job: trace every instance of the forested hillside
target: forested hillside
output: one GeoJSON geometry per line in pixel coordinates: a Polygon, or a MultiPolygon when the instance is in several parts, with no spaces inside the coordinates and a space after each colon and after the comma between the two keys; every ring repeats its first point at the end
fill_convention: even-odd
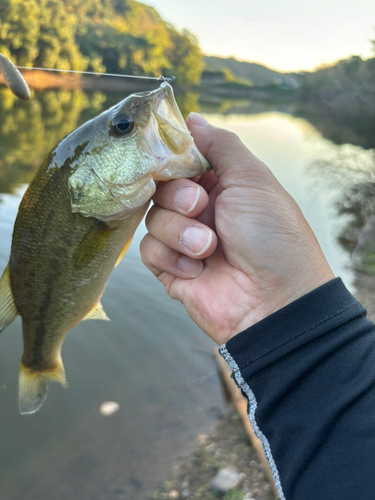
{"type": "Polygon", "coordinates": [[[178,77],[180,83],[190,83],[195,84],[199,82],[203,65],[202,56],[196,38],[187,31],[180,32],[163,20],[153,8],[132,0],[43,0],[0,0],[0,51],[13,60],[17,65],[55,68],[129,73],[133,74],[158,76],[162,74],[169,76],[174,75],[178,77]]]}
{"type": "Polygon", "coordinates": [[[309,100],[323,100],[328,103],[334,104],[338,106],[344,105],[349,106],[362,100],[365,107],[370,106],[375,110],[375,57],[364,61],[358,56],[354,56],[348,59],[340,61],[334,65],[320,69],[312,73],[308,73],[304,75],[303,82],[300,95],[302,99],[309,100]]]}
{"type": "Polygon", "coordinates": [[[375,148],[375,58],[364,60],[357,56],[353,56],[349,59],[340,61],[336,64],[305,75],[297,96],[300,104],[300,115],[304,117],[307,112],[309,119],[318,129],[322,131],[324,136],[337,143],[347,143],[357,144],[365,148],[375,148]]]}
{"type": "Polygon", "coordinates": [[[223,76],[226,77],[226,72],[234,79],[247,81],[251,85],[258,86],[283,85],[301,89],[300,96],[308,100],[315,99],[334,99],[339,95],[351,93],[364,93],[375,88],[375,58],[363,60],[358,56],[353,56],[349,58],[311,72],[289,73],[278,72],[260,64],[237,60],[233,57],[225,58],[214,56],[204,56],[205,74],[223,72],[223,76]]]}
{"type": "Polygon", "coordinates": [[[228,70],[235,78],[246,80],[254,86],[267,86],[273,84],[281,84],[289,74],[284,73],[273,70],[261,64],[243,61],[240,61],[232,57],[227,58],[223,58],[215,56],[204,56],[205,70],[215,72],[228,70]]]}

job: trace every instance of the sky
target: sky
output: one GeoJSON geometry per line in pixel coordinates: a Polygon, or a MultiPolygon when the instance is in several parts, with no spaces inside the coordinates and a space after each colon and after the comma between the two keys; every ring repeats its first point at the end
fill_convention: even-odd
{"type": "Polygon", "coordinates": [[[154,6],[161,16],[179,29],[186,28],[198,37],[203,52],[208,55],[233,56],[240,60],[258,62],[278,70],[285,71],[311,70],[324,64],[328,64],[353,55],[359,55],[365,58],[375,56],[370,40],[375,38],[375,0],[202,0],[140,0],[141,2],[154,6]]]}

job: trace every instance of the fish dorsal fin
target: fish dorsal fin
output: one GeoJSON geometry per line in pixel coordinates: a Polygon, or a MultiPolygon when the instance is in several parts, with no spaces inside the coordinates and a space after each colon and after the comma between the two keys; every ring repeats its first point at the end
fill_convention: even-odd
{"type": "Polygon", "coordinates": [[[120,263],[123,257],[129,248],[133,238],[132,236],[127,242],[124,247],[116,262],[115,267],[120,263]]]}
{"type": "Polygon", "coordinates": [[[10,277],[9,265],[7,265],[1,278],[0,283],[0,332],[4,330],[19,314],[14,301],[12,292],[11,288],[10,277]]]}
{"type": "Polygon", "coordinates": [[[106,314],[100,301],[98,301],[94,308],[88,313],[84,319],[85,320],[91,319],[94,320],[105,320],[110,321],[110,320],[106,314]]]}
{"type": "Polygon", "coordinates": [[[109,239],[115,230],[110,228],[103,222],[98,221],[88,232],[84,237],[78,247],[74,257],[74,264],[76,269],[82,269],[92,261],[97,255],[101,253],[107,244],[109,239]]]}

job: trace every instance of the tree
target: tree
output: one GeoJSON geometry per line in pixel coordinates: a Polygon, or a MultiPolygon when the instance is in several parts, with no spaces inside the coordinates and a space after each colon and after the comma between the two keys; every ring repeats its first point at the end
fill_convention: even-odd
{"type": "Polygon", "coordinates": [[[0,51],[11,58],[17,65],[79,70],[89,69],[100,72],[118,72],[157,76],[166,71],[170,74],[176,74],[181,82],[198,83],[203,68],[202,57],[196,38],[187,31],[179,32],[172,26],[164,21],[154,8],[132,0],[71,0],[67,3],[63,0],[0,0],[0,51]]]}
{"type": "Polygon", "coordinates": [[[39,6],[37,0],[0,0],[0,52],[9,57],[18,65],[27,65],[31,66],[38,54],[37,44],[39,35],[39,6]]]}
{"type": "MultiPolygon", "coordinates": [[[[184,30],[180,34],[174,27],[169,26],[172,43],[168,50],[168,53],[175,76],[184,83],[193,84],[199,84],[204,65],[202,55],[196,37],[186,30],[184,30]]],[[[169,68],[165,68],[167,72],[169,72],[169,68]]]]}

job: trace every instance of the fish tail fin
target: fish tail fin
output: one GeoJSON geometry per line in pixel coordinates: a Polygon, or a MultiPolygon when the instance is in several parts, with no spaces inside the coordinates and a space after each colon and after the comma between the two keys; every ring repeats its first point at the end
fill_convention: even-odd
{"type": "Polygon", "coordinates": [[[21,361],[19,375],[19,410],[21,414],[32,414],[40,409],[47,397],[48,386],[48,382],[56,381],[67,387],[64,367],[61,358],[53,369],[43,370],[37,370],[26,367],[21,361]]]}

